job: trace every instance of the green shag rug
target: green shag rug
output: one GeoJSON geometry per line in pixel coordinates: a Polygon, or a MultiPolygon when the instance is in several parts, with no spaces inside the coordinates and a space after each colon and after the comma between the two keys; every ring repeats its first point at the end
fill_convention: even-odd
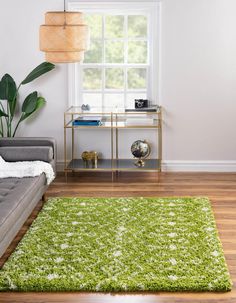
{"type": "Polygon", "coordinates": [[[31,227],[0,272],[0,291],[92,291],[109,292],[116,291],[229,291],[231,287],[231,282],[210,204],[208,198],[55,198],[48,201],[31,227]]]}

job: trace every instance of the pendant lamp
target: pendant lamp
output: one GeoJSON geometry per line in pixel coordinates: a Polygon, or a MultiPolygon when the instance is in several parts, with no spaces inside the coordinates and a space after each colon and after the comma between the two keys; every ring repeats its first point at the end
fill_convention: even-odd
{"type": "Polygon", "coordinates": [[[84,24],[83,18],[83,14],[80,12],[69,12],[65,10],[65,0],[64,1],[64,11],[52,12],[47,12],[45,15],[45,24],[40,26],[40,50],[45,52],[45,57],[46,61],[54,63],[67,63],[78,62],[83,61],[84,53],[87,48],[88,40],[88,26],[84,24]]]}

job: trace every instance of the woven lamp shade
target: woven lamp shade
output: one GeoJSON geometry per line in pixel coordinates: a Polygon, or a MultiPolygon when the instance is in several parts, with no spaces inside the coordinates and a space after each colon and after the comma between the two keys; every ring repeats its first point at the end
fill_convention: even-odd
{"type": "Polygon", "coordinates": [[[78,62],[82,61],[84,56],[84,52],[87,48],[88,38],[88,27],[83,22],[83,14],[79,12],[47,12],[45,15],[45,25],[40,25],[40,50],[45,52],[45,56],[47,61],[55,63],[63,63],[78,62]]]}

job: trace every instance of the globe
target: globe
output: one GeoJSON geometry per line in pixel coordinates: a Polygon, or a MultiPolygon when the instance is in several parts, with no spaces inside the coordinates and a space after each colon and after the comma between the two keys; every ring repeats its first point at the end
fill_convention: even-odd
{"type": "Polygon", "coordinates": [[[135,158],[139,158],[139,159],[148,157],[151,151],[150,145],[144,140],[136,140],[131,146],[131,152],[135,158]]]}

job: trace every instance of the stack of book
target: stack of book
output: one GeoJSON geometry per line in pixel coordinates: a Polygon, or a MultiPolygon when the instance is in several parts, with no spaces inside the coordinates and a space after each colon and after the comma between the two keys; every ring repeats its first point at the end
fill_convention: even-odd
{"type": "Polygon", "coordinates": [[[157,112],[158,108],[158,106],[149,106],[151,107],[136,108],[132,108],[134,109],[130,108],[131,109],[127,108],[125,110],[125,112],[157,112]]]}
{"type": "Polygon", "coordinates": [[[133,126],[137,125],[144,126],[149,126],[153,125],[154,121],[152,117],[142,116],[138,115],[140,116],[132,115],[134,116],[129,116],[126,120],[126,125],[129,126],[133,126]]]}
{"type": "Polygon", "coordinates": [[[100,116],[83,116],[76,118],[73,122],[72,120],[72,125],[75,126],[100,126],[102,124],[101,119],[102,121],[102,117],[100,116]]]}

